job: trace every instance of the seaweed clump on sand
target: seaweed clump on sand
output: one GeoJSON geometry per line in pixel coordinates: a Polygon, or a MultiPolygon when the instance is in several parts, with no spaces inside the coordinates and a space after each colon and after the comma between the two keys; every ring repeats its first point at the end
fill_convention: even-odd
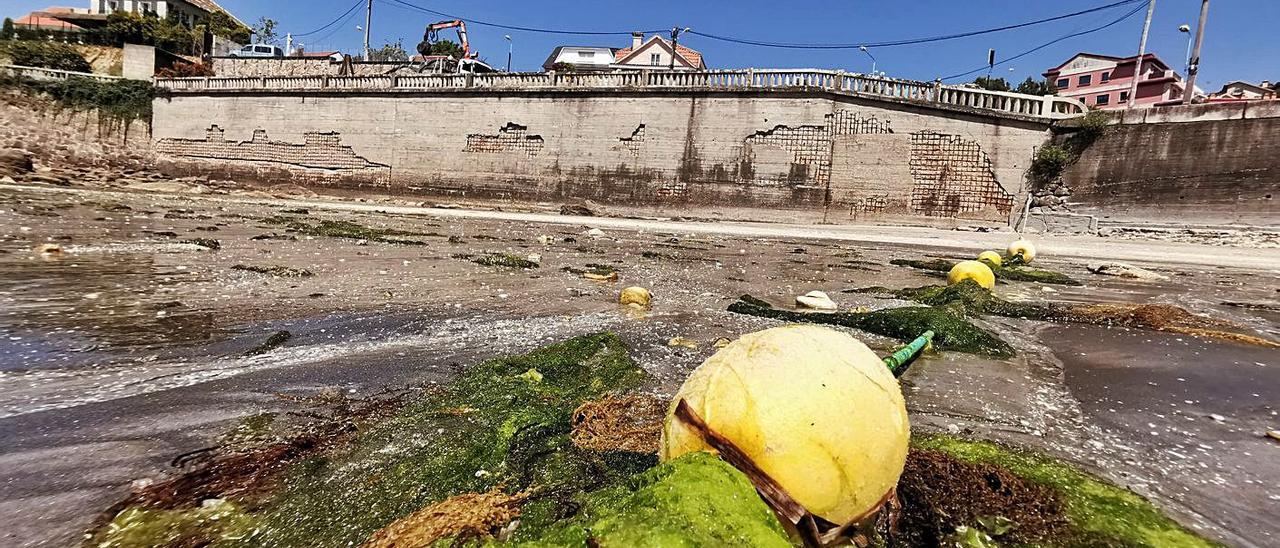
{"type": "Polygon", "coordinates": [[[282,216],[274,216],[261,220],[266,223],[283,225],[287,228],[298,233],[313,236],[360,240],[368,242],[373,242],[406,245],[427,245],[424,241],[407,238],[405,236],[423,236],[424,234],[393,229],[371,228],[347,220],[322,220],[315,225],[292,217],[282,216]]]}
{"type": "Polygon", "coordinates": [[[749,295],[743,295],[727,309],[731,312],[800,323],[812,323],[845,326],[905,341],[911,341],[926,331],[932,330],[936,334],[933,343],[939,349],[952,350],[1000,358],[1012,357],[1014,352],[1011,346],[997,337],[974,325],[967,319],[964,309],[949,307],[905,307],[865,312],[805,313],[778,309],[766,302],[749,295]]]}
{"type": "MultiPolygon", "coordinates": [[[[645,442],[637,446],[588,448],[575,443],[573,431],[591,416],[607,416],[613,412],[583,404],[596,400],[611,409],[609,394],[631,391],[649,378],[630,358],[623,343],[611,332],[575,338],[522,355],[492,360],[470,368],[444,387],[425,393],[375,422],[336,417],[320,435],[275,443],[268,454],[260,450],[224,455],[171,481],[144,489],[114,509],[90,542],[104,546],[344,546],[393,542],[397,538],[447,542],[487,539],[520,544],[582,546],[588,538],[621,546],[641,538],[697,538],[704,544],[787,545],[785,533],[743,475],[709,454],[650,468],[656,463],[646,425],[631,425],[645,442]]],[[[648,412],[642,422],[659,420],[660,413],[648,412]]]]}
{"type": "Polygon", "coordinates": [[[1178,306],[1166,304],[1110,303],[1087,304],[1067,303],[1021,303],[1001,299],[969,279],[955,285],[934,285],[894,290],[882,287],[873,287],[850,290],[848,292],[884,294],[934,307],[947,307],[962,310],[965,315],[978,315],[985,314],[1062,323],[1073,323],[1150,329],[1267,347],[1280,347],[1278,343],[1258,336],[1235,332],[1241,329],[1234,324],[1194,314],[1178,306]]]}
{"type": "Polygon", "coordinates": [[[1047,457],[993,443],[938,435],[916,437],[899,489],[903,507],[897,535],[889,546],[940,546],[960,527],[988,529],[993,522],[1004,522],[999,531],[987,531],[999,544],[1057,547],[1092,546],[1136,547],[1147,546],[1198,548],[1216,546],[1179,525],[1139,495],[1093,477],[1065,463],[1047,457]]]}
{"type": "MultiPolygon", "coordinates": [[[[1076,286],[1082,285],[1080,282],[1064,274],[1055,271],[1033,268],[1022,265],[1007,265],[999,266],[985,263],[991,268],[997,279],[1016,281],[1036,282],[1050,284],[1076,286]]],[[[892,259],[889,264],[900,266],[905,266],[918,269],[947,273],[958,263],[943,259],[924,260],[908,259],[892,259]]]]}

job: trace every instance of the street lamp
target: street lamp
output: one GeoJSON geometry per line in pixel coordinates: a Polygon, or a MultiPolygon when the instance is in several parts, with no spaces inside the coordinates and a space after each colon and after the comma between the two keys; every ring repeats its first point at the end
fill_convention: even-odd
{"type": "Polygon", "coordinates": [[[1191,33],[1191,27],[1187,24],[1183,24],[1178,27],[1178,31],[1187,35],[1187,43],[1186,54],[1184,58],[1184,74],[1189,71],[1193,35],[1191,33]]]}
{"type": "Polygon", "coordinates": [[[877,61],[875,57],[873,56],[865,45],[861,45],[863,46],[859,46],[859,50],[868,56],[872,61],[872,66],[871,73],[873,76],[876,75],[876,67],[877,61]]]}
{"type": "Polygon", "coordinates": [[[508,55],[506,67],[506,72],[510,73],[511,69],[513,46],[512,39],[510,35],[504,35],[504,39],[508,42],[508,55]]]}

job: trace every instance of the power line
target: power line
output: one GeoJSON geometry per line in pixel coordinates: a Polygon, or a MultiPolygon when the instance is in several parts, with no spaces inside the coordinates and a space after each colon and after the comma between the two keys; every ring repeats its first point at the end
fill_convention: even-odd
{"type": "Polygon", "coordinates": [[[1141,2],[1145,5],[1146,0],[1122,0],[1112,3],[1062,15],[999,27],[954,34],[898,40],[893,41],[835,44],[809,44],[770,42],[715,35],[692,30],[689,33],[715,40],[754,46],[790,49],[854,49],[862,47],[878,48],[935,42],[975,36],[1016,29],[1075,17],[1141,2]]]}
{"type": "MultiPolygon", "coordinates": [[[[350,10],[340,24],[322,36],[314,40],[314,44],[319,45],[338,32],[348,28],[347,24],[359,14],[356,10],[350,10]]],[[[363,0],[357,1],[357,6],[363,3],[363,0]]]]}
{"type": "Polygon", "coordinates": [[[363,0],[357,0],[348,10],[340,15],[329,23],[315,30],[304,33],[296,33],[292,35],[297,38],[319,33],[331,27],[341,21],[345,18],[363,3],[363,0]]]}
{"type": "Polygon", "coordinates": [[[1148,0],[1142,0],[1142,4],[1117,19],[1098,27],[1065,35],[1014,56],[1002,60],[991,65],[986,65],[970,71],[942,78],[942,80],[951,80],[971,75],[988,69],[993,66],[998,66],[1013,61],[1031,54],[1050,46],[1068,39],[1089,34],[1100,31],[1120,23],[1128,19],[1137,13],[1145,9],[1148,0]]]}
{"type": "MultiPolygon", "coordinates": [[[[508,25],[458,16],[430,9],[401,0],[377,0],[380,2],[439,16],[451,19],[461,20],[474,25],[491,27],[510,30],[536,33],[551,34],[578,35],[630,35],[633,31],[583,31],[556,29],[549,29],[508,25]]],[[[650,30],[642,32],[651,33],[665,32],[665,30],[650,30]]]]}

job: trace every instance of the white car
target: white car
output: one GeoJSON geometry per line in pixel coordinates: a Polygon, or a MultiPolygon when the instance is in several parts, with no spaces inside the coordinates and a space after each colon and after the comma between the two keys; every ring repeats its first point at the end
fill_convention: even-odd
{"type": "Polygon", "coordinates": [[[243,46],[240,50],[233,51],[228,54],[229,57],[248,58],[280,58],[284,57],[284,52],[282,48],[273,45],[257,44],[243,46]]]}

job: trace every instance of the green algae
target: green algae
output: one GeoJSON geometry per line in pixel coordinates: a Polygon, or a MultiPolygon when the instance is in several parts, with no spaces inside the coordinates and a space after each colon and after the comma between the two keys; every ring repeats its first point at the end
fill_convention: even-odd
{"type": "Polygon", "coordinates": [[[1048,487],[1058,494],[1065,504],[1069,530],[1042,544],[1048,546],[1146,546],[1173,547],[1211,547],[1215,544],[1194,534],[1163,514],[1160,510],[1137,494],[1095,478],[1067,464],[1044,456],[983,441],[972,441],[944,435],[914,436],[912,445],[918,449],[941,451],[967,462],[985,463],[1001,467],[1028,481],[1048,487]]]}
{"type": "Polygon", "coordinates": [[[282,216],[278,215],[261,219],[264,223],[282,225],[296,232],[307,235],[322,237],[362,240],[364,241],[404,245],[427,245],[424,241],[406,238],[404,236],[421,236],[425,234],[391,229],[383,229],[367,227],[353,222],[342,220],[322,220],[316,224],[309,223],[294,217],[282,216]]]}
{"type": "Polygon", "coordinates": [[[935,336],[933,343],[939,349],[952,350],[1000,358],[1006,358],[1015,355],[1012,347],[1002,340],[967,321],[963,309],[952,307],[906,307],[864,312],[806,313],[776,309],[766,302],[748,295],[744,295],[727,309],[732,312],[793,322],[825,324],[845,326],[909,342],[927,331],[934,330],[935,336]]]}
{"type": "Polygon", "coordinates": [[[255,545],[260,530],[258,522],[237,505],[223,499],[208,499],[195,509],[161,510],[130,508],[117,515],[89,544],[101,548],[149,548],[159,546],[194,546],[238,544],[243,545],[255,545]]]}
{"type": "Polygon", "coordinates": [[[309,270],[283,266],[266,266],[237,264],[230,267],[233,270],[244,271],[269,275],[276,277],[310,277],[315,275],[309,270]]]}
{"type": "MultiPolygon", "coordinates": [[[[1039,269],[1018,265],[995,266],[985,262],[990,267],[998,279],[1013,281],[1022,281],[1061,285],[1078,286],[1082,285],[1080,282],[1064,274],[1054,271],[1039,269]]],[[[903,259],[892,259],[889,264],[900,266],[905,266],[924,270],[947,273],[958,263],[942,259],[925,260],[903,259]]]]}
{"type": "Polygon", "coordinates": [[[705,452],[693,452],[637,475],[620,484],[582,497],[581,516],[530,540],[513,539],[512,545],[523,547],[573,547],[592,546],[665,547],[723,546],[791,547],[791,542],[773,513],[757,494],[746,476],[717,457],[705,452]]]}
{"type": "Polygon", "coordinates": [[[572,501],[577,496],[615,484],[654,465],[657,457],[630,453],[603,454],[579,449],[570,441],[572,410],[609,392],[633,390],[649,378],[631,359],[624,344],[611,332],[578,337],[519,356],[494,359],[472,367],[450,383],[410,403],[392,417],[375,424],[352,424],[355,433],[350,442],[299,461],[278,464],[286,467],[270,493],[232,502],[250,510],[243,520],[254,523],[251,537],[202,520],[198,508],[160,509],[136,506],[121,511],[97,538],[109,538],[128,521],[132,545],[180,545],[166,532],[171,525],[182,530],[183,538],[197,538],[212,546],[346,546],[360,543],[391,522],[428,505],[459,494],[485,492],[499,486],[510,493],[530,490],[519,528],[530,535],[557,522],[575,517],[581,505],[572,501]]]}
{"type": "Polygon", "coordinates": [[[535,268],[540,267],[539,263],[520,256],[509,253],[492,253],[477,256],[466,254],[459,254],[452,257],[467,260],[483,266],[489,266],[520,269],[535,268]]]}

